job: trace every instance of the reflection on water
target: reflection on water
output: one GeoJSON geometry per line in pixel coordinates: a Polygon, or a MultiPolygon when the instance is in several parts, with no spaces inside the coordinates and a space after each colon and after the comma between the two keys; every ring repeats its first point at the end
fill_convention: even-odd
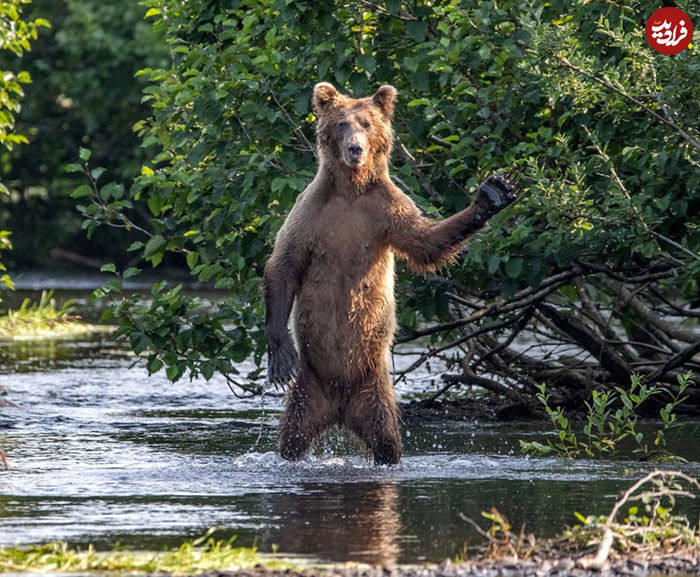
{"type": "MultiPolygon", "coordinates": [[[[101,335],[77,341],[2,345],[3,380],[15,405],[0,408],[0,434],[13,469],[0,474],[0,546],[61,540],[111,549],[117,542],[136,548],[160,549],[203,534],[209,527],[219,527],[219,537],[238,536],[238,543],[322,560],[380,562],[440,561],[479,541],[478,535],[458,517],[460,513],[479,521],[481,512],[496,506],[516,527],[525,522],[528,530],[547,537],[574,520],[573,511],[599,515],[608,511],[621,490],[655,465],[631,462],[606,463],[525,458],[519,454],[517,440],[543,434],[535,427],[520,425],[496,426],[471,422],[412,424],[404,429],[405,457],[399,467],[376,467],[350,444],[332,434],[319,453],[299,463],[283,462],[275,452],[279,400],[268,398],[262,411],[259,400],[239,400],[232,396],[223,380],[170,383],[162,374],[151,377],[127,352],[101,335]]],[[[690,474],[699,475],[700,428],[688,426],[674,433],[678,450],[697,462],[683,466],[690,474]]],[[[697,518],[698,504],[681,504],[697,518]]]]}
{"type": "MultiPolygon", "coordinates": [[[[82,335],[77,343],[74,336],[37,340],[0,341],[0,362],[5,370],[10,370],[14,372],[32,372],[54,368],[59,368],[67,364],[72,366],[76,365],[76,355],[80,355],[87,361],[100,357],[105,361],[112,357],[125,358],[129,356],[128,352],[122,348],[114,348],[112,338],[108,332],[98,332],[90,334],[82,335]]],[[[88,361],[86,368],[91,366],[88,361]]]]}
{"type": "Polygon", "coordinates": [[[330,542],[334,544],[334,558],[345,560],[360,560],[370,558],[376,563],[392,564],[397,562],[400,550],[397,540],[402,525],[398,509],[399,489],[398,484],[393,482],[364,482],[360,483],[338,483],[334,484],[304,483],[299,486],[301,493],[280,494],[276,499],[276,512],[281,522],[275,541],[281,551],[289,551],[315,558],[326,558],[330,542]]]}

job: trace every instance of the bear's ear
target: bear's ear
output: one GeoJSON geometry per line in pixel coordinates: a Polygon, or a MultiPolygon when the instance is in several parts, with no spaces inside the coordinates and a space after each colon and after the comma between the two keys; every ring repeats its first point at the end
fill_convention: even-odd
{"type": "Polygon", "coordinates": [[[339,95],[338,91],[330,83],[322,82],[315,85],[313,92],[313,107],[316,114],[319,115],[326,110],[328,107],[339,95]]]}
{"type": "Polygon", "coordinates": [[[394,101],[398,92],[393,86],[387,85],[382,85],[372,97],[373,103],[381,109],[389,119],[393,114],[394,108],[394,101]]]}

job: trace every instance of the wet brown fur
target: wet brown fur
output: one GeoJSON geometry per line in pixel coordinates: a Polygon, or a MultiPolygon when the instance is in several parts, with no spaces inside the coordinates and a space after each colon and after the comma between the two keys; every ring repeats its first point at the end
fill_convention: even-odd
{"type": "Polygon", "coordinates": [[[328,83],[315,86],[313,102],[317,120],[318,173],[305,191],[301,193],[277,236],[273,253],[265,268],[263,287],[267,309],[266,330],[270,355],[295,355],[286,327],[294,302],[294,333],[299,360],[297,378],[289,390],[281,423],[280,451],[284,458],[299,459],[322,432],[335,424],[353,431],[371,450],[377,463],[397,463],[402,455],[399,414],[389,373],[390,349],[396,327],[394,297],[394,254],[404,259],[418,273],[430,272],[453,259],[465,237],[485,224],[487,210],[476,202],[461,212],[439,223],[423,217],[413,201],[391,182],[388,169],[393,137],[391,122],[395,90],[388,86],[381,87],[373,97],[355,99],[340,94],[328,83]],[[364,164],[351,167],[345,159],[351,144],[360,142],[368,148],[364,164]]]}

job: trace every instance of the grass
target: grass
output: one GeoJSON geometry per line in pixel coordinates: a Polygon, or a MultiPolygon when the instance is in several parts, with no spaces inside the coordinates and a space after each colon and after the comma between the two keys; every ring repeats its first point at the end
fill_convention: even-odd
{"type": "Polygon", "coordinates": [[[53,291],[43,291],[39,303],[32,304],[30,299],[26,298],[17,310],[8,309],[6,313],[0,317],[0,339],[28,339],[40,337],[67,336],[103,330],[103,328],[83,322],[79,316],[75,314],[75,300],[67,300],[60,308],[56,307],[53,291]]]}
{"type": "Polygon", "coordinates": [[[460,515],[486,539],[488,544],[480,550],[485,559],[502,559],[506,557],[524,560],[533,559],[553,559],[569,557],[575,560],[577,566],[587,569],[600,570],[611,560],[623,560],[627,558],[640,558],[648,560],[661,560],[678,556],[696,558],[700,552],[700,527],[696,521],[691,523],[686,516],[675,512],[678,497],[694,498],[700,494],[700,481],[681,472],[656,470],[634,483],[614,505],[608,515],[590,516],[574,513],[579,523],[546,541],[537,540],[534,535],[525,535],[524,527],[517,533],[513,532],[509,521],[495,509],[481,515],[491,521],[491,526],[483,530],[475,521],[460,515]]]}
{"type": "Polygon", "coordinates": [[[177,550],[156,552],[150,551],[133,551],[116,549],[108,552],[98,552],[91,546],[84,550],[71,548],[65,543],[51,543],[43,545],[5,549],[0,549],[0,573],[17,572],[47,573],[52,572],[79,572],[100,571],[189,574],[193,575],[211,571],[234,571],[251,568],[261,563],[271,569],[286,569],[292,567],[289,563],[261,558],[255,548],[237,547],[233,545],[235,537],[228,540],[218,540],[211,536],[215,529],[211,529],[204,536],[196,540],[183,543],[177,550]]]}

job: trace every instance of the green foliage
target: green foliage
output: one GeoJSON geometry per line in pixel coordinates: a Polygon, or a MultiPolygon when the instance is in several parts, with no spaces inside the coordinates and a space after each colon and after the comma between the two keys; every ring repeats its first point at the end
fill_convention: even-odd
{"type": "Polygon", "coordinates": [[[15,232],[13,256],[17,267],[34,268],[53,264],[49,250],[59,246],[98,260],[127,262],[126,247],[138,237],[121,230],[105,230],[88,244],[84,242],[80,216],[76,212],[70,194],[82,181],[80,176],[64,172],[64,165],[76,159],[80,147],[90,147],[94,161],[110,170],[111,178],[128,183],[139,173],[143,162],[154,155],[152,150],[140,147],[140,140],[133,130],[133,124],[148,115],[148,105],[140,102],[146,79],[135,77],[136,70],[146,66],[158,66],[166,61],[167,50],[144,17],[146,10],[135,0],[113,3],[96,0],[34,0],[27,9],[28,17],[49,19],[53,27],[32,43],[32,51],[23,56],[21,66],[31,75],[33,82],[26,87],[22,109],[17,118],[17,126],[30,142],[1,157],[0,173],[12,195],[3,202],[0,222],[15,232]]]}
{"type": "MultiPolygon", "coordinates": [[[[207,534],[196,540],[183,543],[177,550],[156,552],[148,551],[131,551],[118,548],[109,552],[98,552],[91,546],[84,550],[71,548],[65,543],[50,543],[41,545],[8,549],[0,549],[0,572],[66,572],[70,573],[103,571],[126,572],[196,574],[211,571],[237,571],[250,568],[262,562],[254,548],[233,547],[235,537],[228,540],[214,539],[211,529],[207,534]]],[[[284,568],[289,566],[279,562],[265,563],[270,568],[284,568]]]]}
{"type": "MultiPolygon", "coordinates": [[[[110,283],[95,292],[99,298],[113,293],[120,294],[120,300],[103,315],[102,320],[118,318],[121,324],[114,335],[127,337],[134,352],[147,356],[147,369],[151,374],[165,367],[167,376],[175,382],[188,371],[191,378],[201,376],[208,380],[217,372],[225,376],[234,393],[238,394],[239,390],[256,393],[260,388],[247,382],[239,382],[233,377],[239,373],[235,365],[245,360],[250,355],[250,349],[239,344],[249,338],[243,327],[253,324],[253,320],[243,306],[235,310],[220,305],[213,310],[211,305],[182,293],[179,285],[167,291],[165,280],[153,286],[150,295],[136,295],[127,300],[122,292],[122,277],[117,275],[110,283]],[[229,324],[233,318],[238,321],[233,327],[229,324]]],[[[127,277],[135,273],[134,269],[125,271],[123,276],[127,277]]],[[[113,264],[102,269],[110,272],[113,268],[113,264]]],[[[258,374],[245,375],[253,380],[258,374]]]]}
{"type": "MultiPolygon", "coordinates": [[[[28,142],[26,137],[15,130],[16,115],[21,111],[20,101],[24,95],[23,86],[32,81],[30,74],[24,70],[20,71],[6,70],[3,65],[0,69],[0,160],[8,155],[2,149],[12,151],[15,145],[28,142]]],[[[49,23],[43,17],[28,21],[22,18],[22,4],[28,4],[31,0],[0,0],[0,54],[7,50],[19,58],[25,52],[31,49],[30,41],[37,39],[39,27],[48,27],[49,23]]],[[[6,230],[0,230],[0,252],[13,248],[9,239],[10,232],[6,230]]],[[[1,274],[0,283],[10,290],[14,287],[8,274],[1,274]]],[[[7,186],[0,179],[0,195],[5,195],[9,193],[7,186]]],[[[0,262],[0,272],[7,271],[6,266],[0,262]]]]}
{"type": "MultiPolygon", "coordinates": [[[[40,18],[29,21],[22,19],[22,4],[29,4],[30,0],[0,0],[0,50],[10,51],[18,57],[31,49],[30,41],[38,39],[38,28],[50,26],[47,20],[40,18]]],[[[26,71],[13,72],[0,67],[0,146],[10,150],[17,144],[27,142],[26,136],[15,132],[15,117],[21,108],[20,101],[24,95],[22,85],[31,82],[31,75],[26,71]]],[[[8,192],[3,185],[1,192],[8,192]]]]}
{"type": "MultiPolygon", "coordinates": [[[[407,333],[423,322],[450,319],[449,293],[512,296],[582,262],[603,264],[609,270],[642,271],[670,263],[678,267],[666,289],[694,303],[700,274],[700,197],[698,176],[700,119],[693,107],[700,95],[697,47],[671,58],[655,54],[645,44],[643,28],[652,3],[526,2],[443,1],[430,4],[383,2],[374,10],[361,2],[332,3],[239,1],[224,5],[200,1],[146,0],[147,16],[171,52],[169,66],[144,68],[138,75],[149,82],[144,98],[152,107],[152,115],[134,125],[145,146],[159,149],[130,186],[94,189],[80,187],[74,195],[91,199],[82,209],[89,233],[104,223],[126,228],[137,223],[118,204],[130,203],[151,215],[143,238],[130,246],[133,254],[157,267],[168,255],[180,255],[194,276],[234,295],[219,309],[231,315],[227,322],[239,328],[235,349],[262,356],[264,342],[251,329],[262,321],[259,284],[263,264],[284,216],[316,170],[310,97],[314,83],[324,79],[357,96],[371,94],[382,82],[394,84],[400,93],[395,122],[397,141],[391,174],[429,213],[449,215],[466,206],[479,181],[489,173],[516,170],[523,200],[492,221],[490,229],[474,238],[463,262],[442,279],[427,281],[400,274],[400,319],[407,333]],[[662,123],[652,113],[677,119],[662,123]]],[[[160,358],[173,377],[183,374],[177,340],[181,325],[172,317],[160,319],[172,331],[160,341],[141,329],[136,316],[153,310],[118,305],[113,313],[131,340],[149,337],[148,354],[160,358]]],[[[157,293],[151,307],[168,311],[165,293],[157,293]]],[[[700,16],[694,3],[679,3],[694,18],[700,16]]],[[[204,316],[200,306],[189,302],[188,314],[204,316]]],[[[81,166],[94,178],[112,173],[81,166]]],[[[198,367],[185,359],[184,369],[198,367]]]]}
{"type": "MultiPolygon", "coordinates": [[[[12,249],[12,245],[10,239],[10,231],[4,230],[0,230],[0,253],[4,250],[8,250],[12,249]]],[[[0,273],[2,273],[0,276],[0,284],[4,285],[7,289],[13,289],[14,287],[11,279],[9,275],[5,272],[7,269],[5,265],[0,261],[0,273]]],[[[0,194],[2,194],[1,190],[0,194]]]]}
{"type": "Polygon", "coordinates": [[[560,406],[551,407],[549,403],[550,395],[545,384],[541,384],[537,396],[551,420],[558,438],[555,442],[549,439],[546,445],[535,441],[520,441],[521,449],[530,456],[552,455],[558,457],[578,458],[587,457],[609,457],[618,455],[632,442],[634,452],[646,458],[652,458],[664,461],[678,461],[683,459],[665,452],[665,432],[677,425],[676,408],[686,399],[685,390],[694,385],[691,373],[678,376],[678,388],[675,393],[657,385],[646,386],[639,375],[633,375],[628,390],[616,386],[614,390],[592,391],[590,402],[586,401],[587,415],[582,431],[578,433],[560,406]],[[670,399],[659,411],[661,426],[656,431],[652,441],[636,428],[642,405],[653,396],[664,394],[670,399]]]}

